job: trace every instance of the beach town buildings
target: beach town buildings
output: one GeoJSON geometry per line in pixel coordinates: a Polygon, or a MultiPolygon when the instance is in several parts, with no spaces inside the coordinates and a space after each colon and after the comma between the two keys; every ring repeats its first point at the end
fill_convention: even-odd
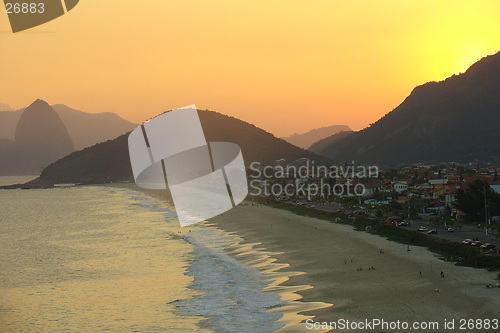
{"type": "MultiPolygon", "coordinates": [[[[393,169],[380,170],[375,173],[365,173],[361,178],[355,173],[336,174],[330,173],[328,168],[319,168],[305,157],[289,163],[283,159],[277,160],[274,171],[281,170],[280,176],[273,179],[262,177],[258,186],[269,187],[275,184],[293,189],[287,194],[282,196],[282,199],[312,199],[303,193],[295,190],[299,187],[312,189],[316,200],[331,200],[335,198],[354,196],[360,197],[364,202],[376,205],[384,205],[394,202],[401,204],[418,201],[424,203],[425,211],[438,213],[451,212],[456,215],[461,215],[454,208],[458,189],[467,188],[467,184],[479,179],[487,181],[493,191],[500,193],[500,166],[481,167],[451,163],[436,165],[417,164],[393,169]],[[294,167],[295,172],[286,171],[289,166],[294,167]],[[302,168],[301,173],[296,172],[297,168],[302,168]]],[[[362,166],[345,163],[344,167],[352,167],[356,170],[362,166]]]]}

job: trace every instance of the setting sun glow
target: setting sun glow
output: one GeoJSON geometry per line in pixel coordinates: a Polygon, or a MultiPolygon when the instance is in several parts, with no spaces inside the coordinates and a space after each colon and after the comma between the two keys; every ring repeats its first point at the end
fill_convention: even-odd
{"type": "Polygon", "coordinates": [[[146,2],[85,0],[63,17],[24,32],[12,34],[5,11],[0,14],[0,102],[9,104],[15,109],[25,107],[39,97],[51,104],[63,104],[87,112],[114,112],[128,120],[138,123],[165,110],[193,104],[242,119],[280,136],[304,132],[314,128],[336,124],[345,124],[356,130],[367,126],[400,104],[415,86],[463,72],[475,61],[500,49],[500,0],[465,1],[461,0],[430,1],[372,0],[342,1],[336,0],[244,1],[226,0],[150,1],[146,2]]]}

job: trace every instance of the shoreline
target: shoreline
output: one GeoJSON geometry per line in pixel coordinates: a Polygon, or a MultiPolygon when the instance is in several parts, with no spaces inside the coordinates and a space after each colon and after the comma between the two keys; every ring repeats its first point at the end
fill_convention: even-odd
{"type": "MultiPolygon", "coordinates": [[[[278,293],[289,302],[284,306],[267,310],[282,313],[283,317],[276,322],[287,324],[280,332],[308,331],[304,321],[311,318],[318,322],[328,322],[343,319],[354,321],[377,318],[388,321],[437,321],[467,319],[499,319],[495,309],[500,308],[500,288],[486,289],[484,285],[498,282],[495,278],[496,272],[489,272],[484,269],[459,266],[441,260],[426,248],[411,245],[408,253],[406,245],[388,240],[383,237],[355,230],[352,226],[299,215],[284,209],[274,208],[245,201],[245,203],[204,223],[206,227],[219,229],[231,234],[236,234],[241,240],[227,248],[227,252],[245,265],[256,267],[264,276],[265,280],[274,281],[263,291],[278,293]],[[439,277],[442,270],[446,278],[439,277]],[[382,247],[385,254],[378,253],[382,247]],[[420,279],[419,270],[423,275],[420,279]]],[[[168,192],[139,189],[133,182],[96,185],[131,189],[161,200],[169,200],[168,192]]]]}
{"type": "MultiPolygon", "coordinates": [[[[293,308],[295,320],[301,318],[300,331],[307,331],[304,320],[311,318],[318,322],[328,322],[340,319],[361,320],[377,318],[389,321],[436,321],[442,324],[446,320],[498,318],[495,309],[500,308],[500,288],[486,289],[485,284],[497,284],[496,273],[477,268],[457,266],[453,263],[440,260],[437,255],[424,247],[412,246],[407,252],[407,245],[388,240],[384,237],[354,230],[352,226],[299,215],[283,209],[274,208],[245,201],[245,203],[206,222],[207,226],[218,228],[241,237],[242,241],[227,249],[229,253],[246,265],[262,265],[257,258],[254,262],[238,254],[246,248],[266,256],[270,265],[284,265],[273,275],[280,280],[278,284],[282,290],[291,290],[298,295],[289,308],[293,308]],[[321,308],[311,309],[303,304],[323,304],[321,308]],[[444,279],[439,276],[442,270],[445,275],[444,279]],[[293,304],[298,298],[301,304],[293,304]],[[385,254],[378,253],[382,247],[385,254]]],[[[143,190],[131,187],[162,200],[168,199],[165,192],[143,190]]],[[[286,317],[290,309],[275,309],[286,317]]],[[[260,270],[266,273],[266,264],[260,270]]]]}
{"type": "MultiPolygon", "coordinates": [[[[330,307],[334,305],[320,301],[315,301],[305,302],[301,293],[315,287],[311,285],[286,283],[293,277],[306,274],[307,273],[295,270],[288,263],[278,262],[278,258],[282,253],[269,251],[258,243],[250,243],[236,233],[226,231],[220,228],[217,223],[204,222],[203,225],[210,228],[214,228],[231,235],[237,238],[237,241],[225,249],[229,255],[239,261],[243,265],[254,268],[262,275],[262,279],[270,283],[260,292],[277,294],[286,304],[277,306],[266,311],[279,313],[283,316],[275,322],[285,326],[274,332],[295,332],[305,330],[304,320],[315,318],[308,312],[330,307]]],[[[313,332],[327,332],[327,330],[319,329],[313,332]]]]}
{"type": "MultiPolygon", "coordinates": [[[[306,331],[304,320],[315,318],[309,313],[312,311],[327,308],[332,306],[332,304],[320,301],[304,301],[301,293],[314,288],[314,286],[306,284],[289,283],[293,277],[306,274],[306,272],[297,271],[287,263],[277,259],[283,253],[271,251],[263,246],[258,242],[249,242],[248,239],[242,237],[239,233],[225,230],[219,226],[220,220],[217,221],[213,220],[218,218],[223,219],[227,218],[232,219],[231,210],[207,221],[199,223],[204,227],[217,229],[230,235],[235,238],[235,242],[225,249],[228,254],[244,265],[255,268],[258,272],[262,274],[262,279],[270,284],[261,291],[265,293],[271,293],[279,295],[282,301],[286,301],[286,305],[280,305],[266,311],[280,313],[283,317],[275,322],[285,326],[275,332],[289,332],[306,331]]],[[[124,188],[141,192],[156,199],[170,201],[169,192],[164,190],[150,190],[139,188],[134,184],[122,183],[120,184],[105,184],[97,186],[106,186],[124,188]]],[[[307,330],[307,331],[318,332],[328,332],[324,329],[307,330]]],[[[194,224],[191,228],[196,228],[198,224],[194,224]]],[[[250,205],[251,203],[245,201],[245,205],[250,205]]],[[[182,232],[182,228],[180,225],[181,234],[187,234],[182,232]]],[[[189,227],[185,227],[187,233],[189,227]]]]}
{"type": "Polygon", "coordinates": [[[306,312],[320,322],[328,322],[339,319],[360,320],[379,318],[388,321],[404,320],[410,322],[418,320],[423,321],[466,318],[496,318],[494,309],[500,308],[500,289],[485,289],[486,284],[495,282],[496,273],[474,268],[456,266],[452,263],[440,260],[426,248],[411,246],[408,253],[406,245],[386,240],[382,237],[355,230],[350,226],[297,215],[288,211],[262,206],[244,207],[240,206],[222,215],[232,214],[231,218],[217,217],[210,220],[224,230],[237,233],[248,242],[259,242],[266,250],[279,252],[278,262],[288,262],[291,269],[307,273],[292,277],[282,285],[313,285],[311,289],[300,291],[304,302],[320,301],[330,303],[332,307],[306,312]],[[442,270],[446,278],[439,277],[442,270]],[[385,253],[378,253],[382,247],[385,253]],[[423,277],[418,277],[421,270],[423,277]]]}

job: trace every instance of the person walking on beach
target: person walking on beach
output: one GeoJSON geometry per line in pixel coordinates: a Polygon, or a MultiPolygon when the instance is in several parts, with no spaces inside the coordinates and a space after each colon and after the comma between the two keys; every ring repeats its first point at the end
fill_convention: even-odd
{"type": "Polygon", "coordinates": [[[442,270],[440,273],[441,278],[444,278],[444,274],[442,270]]]}
{"type": "Polygon", "coordinates": [[[347,264],[347,259],[344,259],[344,264],[347,264]]]}
{"type": "Polygon", "coordinates": [[[419,278],[422,278],[422,273],[423,272],[419,271],[419,278]]]}

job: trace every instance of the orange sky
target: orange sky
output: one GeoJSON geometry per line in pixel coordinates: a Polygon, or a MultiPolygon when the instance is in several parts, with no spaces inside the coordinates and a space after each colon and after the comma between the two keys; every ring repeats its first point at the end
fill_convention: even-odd
{"type": "Polygon", "coordinates": [[[248,121],[279,136],[305,132],[313,128],[337,124],[346,124],[357,130],[375,121],[401,103],[414,86],[462,72],[476,60],[500,50],[500,0],[459,1],[343,0],[288,0],[244,1],[240,0],[126,1],[82,0],[73,10],[58,19],[24,32],[12,34],[5,11],[0,14],[0,101],[18,109],[40,97],[51,104],[61,103],[86,112],[114,112],[133,122],[140,122],[165,110],[193,104],[202,109],[207,108],[248,121]]]}

